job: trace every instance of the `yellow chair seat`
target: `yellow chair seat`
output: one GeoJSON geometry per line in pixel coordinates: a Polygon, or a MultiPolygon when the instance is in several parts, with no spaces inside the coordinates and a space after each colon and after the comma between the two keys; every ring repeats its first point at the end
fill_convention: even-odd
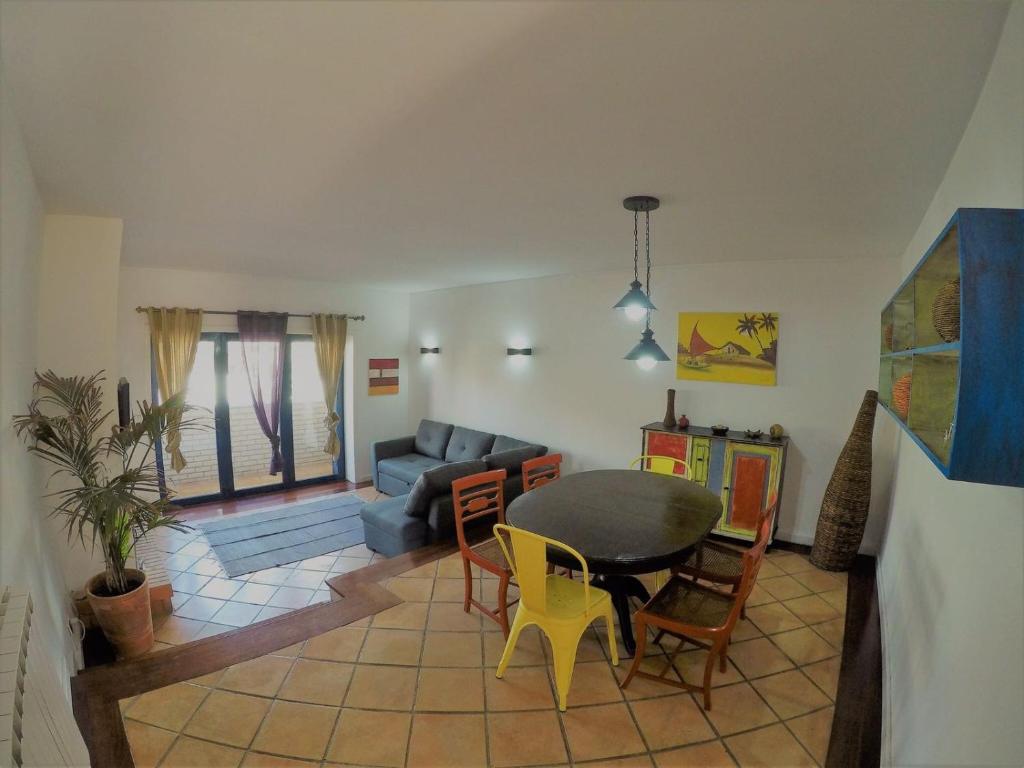
{"type": "Polygon", "coordinates": [[[545,615],[552,620],[563,621],[575,620],[597,608],[602,601],[606,593],[601,589],[592,587],[587,591],[583,582],[578,582],[559,575],[547,575],[546,584],[546,602],[545,615]]]}

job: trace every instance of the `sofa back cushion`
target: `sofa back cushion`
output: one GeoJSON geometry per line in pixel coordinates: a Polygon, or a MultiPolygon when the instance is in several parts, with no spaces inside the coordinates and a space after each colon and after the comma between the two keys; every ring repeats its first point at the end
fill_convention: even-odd
{"type": "Polygon", "coordinates": [[[497,435],[491,448],[491,453],[496,454],[516,449],[527,447],[533,447],[536,451],[535,456],[545,455],[547,451],[547,446],[530,443],[504,435],[497,435]]]}
{"type": "Polygon", "coordinates": [[[481,459],[491,451],[495,438],[494,434],[474,430],[462,427],[455,427],[448,443],[444,458],[449,462],[454,462],[481,459]]]}
{"type": "Polygon", "coordinates": [[[483,460],[478,459],[446,464],[427,470],[420,475],[409,494],[406,502],[405,511],[407,515],[422,518],[427,516],[431,501],[438,496],[451,494],[451,482],[459,478],[486,471],[488,467],[483,460]]]}
{"type": "Polygon", "coordinates": [[[483,458],[489,470],[505,469],[509,476],[520,475],[523,462],[538,456],[538,446],[526,444],[523,447],[492,453],[483,458]]]}
{"type": "Polygon", "coordinates": [[[454,428],[453,425],[424,419],[420,423],[414,441],[415,452],[437,459],[444,460],[447,447],[454,428]]]}

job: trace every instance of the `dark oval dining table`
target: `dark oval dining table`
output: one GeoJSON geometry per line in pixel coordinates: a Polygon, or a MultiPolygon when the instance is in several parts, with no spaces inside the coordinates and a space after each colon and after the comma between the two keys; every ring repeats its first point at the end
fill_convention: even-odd
{"type": "MultiPolygon", "coordinates": [[[[592,583],[610,592],[619,620],[623,643],[630,656],[635,650],[629,602],[631,596],[647,601],[651,595],[636,576],[658,571],[683,562],[705,538],[721,516],[722,506],[719,498],[699,484],[682,478],[642,471],[613,469],[588,471],[570,474],[518,497],[507,508],[506,521],[510,525],[560,541],[577,550],[584,558],[593,576],[592,583]]],[[[563,567],[579,569],[576,561],[553,549],[549,551],[551,561],[563,567]]]]}

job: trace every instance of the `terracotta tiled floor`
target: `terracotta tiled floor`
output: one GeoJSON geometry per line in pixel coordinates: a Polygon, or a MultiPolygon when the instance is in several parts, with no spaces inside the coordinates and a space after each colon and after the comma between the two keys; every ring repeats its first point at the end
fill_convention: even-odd
{"type": "MultiPolygon", "coordinates": [[[[330,599],[330,593],[324,581],[338,574],[364,567],[380,557],[361,545],[314,558],[229,579],[224,572],[202,533],[197,529],[188,533],[161,530],[158,544],[166,554],[165,562],[174,592],[173,615],[156,621],[156,650],[213,635],[276,616],[301,607],[330,599]]],[[[382,495],[371,487],[347,492],[371,501],[382,495]]]]}
{"type": "MultiPolygon", "coordinates": [[[[827,750],[838,672],[846,578],[814,570],[801,555],[773,552],[763,570],[764,583],[784,584],[781,602],[767,586],[758,587],[747,621],[740,621],[727,673],[714,675],[713,709],[706,713],[692,694],[638,678],[625,692],[618,687],[629,660],[613,668],[599,633],[588,630],[580,646],[567,713],[559,713],[554,701],[550,651],[538,631],[525,631],[504,680],[493,676],[504,643],[496,624],[461,611],[460,561],[453,557],[415,569],[385,583],[408,602],[275,653],[190,682],[170,686],[121,703],[137,766],[484,766],[563,765],[640,766],[797,766],[822,764],[827,750]]],[[[691,681],[702,666],[703,650],[691,650],[680,655],[677,668],[691,681]]],[[[493,598],[496,581],[480,576],[474,588],[493,598]]],[[[655,645],[646,664],[655,669],[667,657],[655,645]]]]}

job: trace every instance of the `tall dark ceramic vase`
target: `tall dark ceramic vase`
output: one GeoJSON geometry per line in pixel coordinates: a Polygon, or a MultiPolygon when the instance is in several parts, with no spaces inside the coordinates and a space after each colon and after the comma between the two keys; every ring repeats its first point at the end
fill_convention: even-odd
{"type": "Polygon", "coordinates": [[[671,388],[667,390],[667,398],[666,413],[662,424],[667,428],[671,428],[676,426],[675,407],[675,398],[676,390],[671,388]]]}
{"type": "Polygon", "coordinates": [[[810,558],[811,563],[820,568],[833,571],[847,571],[852,565],[862,540],[869,511],[871,492],[872,446],[873,427],[877,405],[878,392],[869,389],[865,395],[850,435],[840,455],[824,495],[810,558]]]}

